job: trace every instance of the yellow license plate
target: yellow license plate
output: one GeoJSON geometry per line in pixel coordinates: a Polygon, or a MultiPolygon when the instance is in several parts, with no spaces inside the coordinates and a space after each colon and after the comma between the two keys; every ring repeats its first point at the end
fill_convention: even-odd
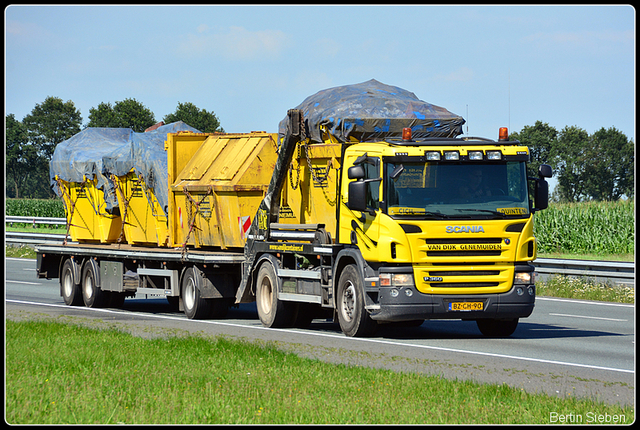
{"type": "Polygon", "coordinates": [[[482,302],[450,302],[449,305],[449,311],[482,311],[484,303],[482,302]]]}

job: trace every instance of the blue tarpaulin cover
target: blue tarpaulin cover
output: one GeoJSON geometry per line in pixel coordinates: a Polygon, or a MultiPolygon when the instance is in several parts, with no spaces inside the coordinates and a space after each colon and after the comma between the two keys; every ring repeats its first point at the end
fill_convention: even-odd
{"type": "Polygon", "coordinates": [[[161,126],[152,131],[142,133],[134,132],[129,128],[87,128],[56,146],[50,165],[50,177],[53,190],[60,196],[62,195],[54,179],[56,175],[61,179],[68,182],[83,182],[85,177],[90,180],[97,178],[97,188],[103,189],[107,210],[111,210],[118,206],[114,185],[108,175],[124,176],[133,169],[137,175],[142,177],[148,186],[153,189],[159,203],[166,210],[168,203],[168,185],[167,156],[164,146],[168,133],[182,131],[201,132],[181,121],[173,123],[161,126]]]}
{"type": "MultiPolygon", "coordinates": [[[[430,137],[455,137],[462,134],[462,126],[465,121],[462,117],[450,112],[446,109],[420,100],[413,93],[395,86],[386,85],[373,79],[363,83],[330,88],[319,92],[307,98],[296,108],[303,111],[310,139],[314,142],[323,143],[321,127],[325,129],[341,142],[348,142],[351,136],[358,141],[384,140],[386,138],[401,138],[403,128],[410,127],[414,139],[430,137]]],[[[279,136],[283,136],[285,132],[286,118],[279,125],[279,136]]]]}

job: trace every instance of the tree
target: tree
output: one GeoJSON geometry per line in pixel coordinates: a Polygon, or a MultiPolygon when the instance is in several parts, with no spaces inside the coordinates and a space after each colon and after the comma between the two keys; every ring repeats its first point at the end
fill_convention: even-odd
{"type": "Polygon", "coordinates": [[[204,109],[200,109],[190,102],[182,103],[179,102],[176,110],[174,113],[166,115],[163,120],[165,124],[172,123],[178,121],[182,121],[188,125],[195,128],[204,133],[224,132],[217,117],[216,116],[213,111],[208,112],[204,109]]]}
{"type": "Polygon", "coordinates": [[[130,128],[135,132],[144,132],[145,129],[155,124],[156,122],[154,114],[146,107],[141,103],[134,99],[127,99],[117,102],[112,107],[110,103],[100,103],[97,108],[90,108],[88,127],[130,128]]]}
{"type": "Polygon", "coordinates": [[[558,185],[555,192],[559,200],[563,201],[576,202],[584,200],[588,198],[588,194],[586,190],[585,175],[585,166],[588,162],[589,140],[589,136],[586,131],[576,126],[565,126],[559,135],[557,145],[553,152],[558,180],[558,185]]]}
{"type": "Polygon", "coordinates": [[[585,193],[595,200],[607,200],[612,201],[617,200],[624,195],[632,198],[634,194],[634,144],[621,132],[614,127],[607,129],[603,127],[591,136],[588,149],[585,155],[584,171],[585,193]]]}
{"type": "Polygon", "coordinates": [[[20,153],[28,166],[29,171],[21,177],[23,190],[20,194],[24,197],[36,198],[53,197],[53,193],[50,188],[49,169],[49,162],[57,144],[80,132],[82,117],[72,101],[63,102],[61,98],[48,96],[42,104],[36,104],[31,113],[24,117],[22,123],[26,131],[28,142],[24,142],[20,150],[15,153],[20,153]]]}
{"type": "Polygon", "coordinates": [[[6,161],[7,187],[11,183],[13,186],[13,197],[18,198],[21,196],[20,190],[27,180],[32,170],[31,167],[37,159],[37,153],[35,146],[28,144],[28,136],[26,128],[20,121],[16,120],[14,114],[10,114],[6,116],[6,161]]]}
{"type": "Polygon", "coordinates": [[[49,160],[52,155],[56,145],[81,131],[82,116],[72,101],[63,102],[61,98],[48,96],[42,104],[36,104],[31,113],[24,117],[22,122],[27,129],[29,141],[35,145],[40,155],[49,160]]]}
{"type": "Polygon", "coordinates": [[[528,167],[528,172],[529,176],[538,177],[538,169],[541,164],[548,164],[555,169],[554,151],[557,145],[558,133],[556,129],[548,124],[537,120],[534,126],[526,126],[518,133],[512,133],[509,137],[510,140],[517,140],[530,149],[530,163],[528,167]]]}

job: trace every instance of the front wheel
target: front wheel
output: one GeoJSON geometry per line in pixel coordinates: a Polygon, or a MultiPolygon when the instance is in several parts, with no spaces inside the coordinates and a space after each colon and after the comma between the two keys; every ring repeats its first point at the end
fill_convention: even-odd
{"type": "Polygon", "coordinates": [[[348,336],[353,337],[368,336],[373,334],[377,328],[377,322],[372,320],[365,308],[365,303],[363,283],[362,279],[355,265],[347,265],[340,276],[337,291],[337,311],[338,319],[342,332],[348,336]]]}
{"type": "Polygon", "coordinates": [[[284,327],[290,325],[295,315],[293,315],[293,303],[289,302],[284,302],[278,299],[278,279],[273,264],[266,260],[260,267],[258,272],[256,286],[256,299],[258,315],[262,323],[265,327],[273,328],[284,327]]]}
{"type": "Polygon", "coordinates": [[[480,319],[476,320],[477,325],[482,334],[488,337],[507,337],[513,334],[517,327],[519,321],[518,317],[513,319],[480,319]]]}

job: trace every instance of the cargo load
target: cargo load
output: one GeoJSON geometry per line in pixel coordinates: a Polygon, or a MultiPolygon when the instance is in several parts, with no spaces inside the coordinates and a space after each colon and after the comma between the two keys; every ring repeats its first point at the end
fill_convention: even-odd
{"type": "MultiPolygon", "coordinates": [[[[413,138],[439,137],[452,138],[462,134],[462,125],[466,122],[462,117],[451,112],[446,109],[418,99],[415,94],[401,88],[384,84],[373,79],[362,83],[336,87],[323,90],[307,98],[295,108],[303,111],[311,141],[321,143],[331,138],[344,143],[383,140],[387,138],[401,138],[403,128],[411,128],[413,138]]],[[[280,121],[279,130],[280,138],[284,135],[287,118],[280,121]]]]}
{"type": "Polygon", "coordinates": [[[246,233],[266,192],[277,157],[276,146],[277,135],[264,132],[253,132],[244,134],[225,134],[181,133],[168,135],[167,144],[169,175],[169,226],[170,246],[219,247],[223,249],[244,247],[246,233]]]}
{"type": "Polygon", "coordinates": [[[110,243],[117,241],[126,243],[128,237],[132,238],[131,243],[148,243],[161,245],[166,242],[167,172],[164,145],[167,134],[182,131],[199,132],[181,121],[165,125],[146,133],[137,133],[128,128],[88,128],[57,145],[50,164],[50,176],[53,190],[63,199],[66,207],[68,231],[73,241],[110,243]]]}

